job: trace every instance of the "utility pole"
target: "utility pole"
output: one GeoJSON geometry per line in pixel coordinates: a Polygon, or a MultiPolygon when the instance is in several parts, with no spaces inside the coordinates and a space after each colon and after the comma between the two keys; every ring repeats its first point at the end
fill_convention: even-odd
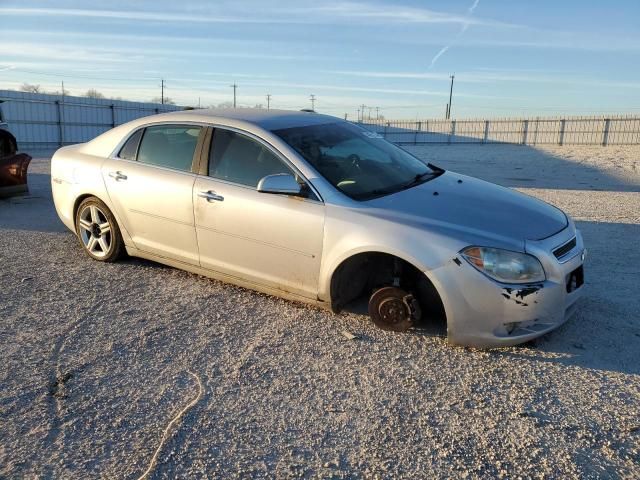
{"type": "Polygon", "coordinates": [[[198,97],[198,109],[202,108],[201,107],[200,97],[198,97]]]}
{"type": "Polygon", "coordinates": [[[379,120],[379,113],[380,107],[376,107],[376,120],[379,120]]]}
{"type": "Polygon", "coordinates": [[[60,146],[63,146],[65,142],[65,131],[64,108],[64,95],[65,97],[64,90],[64,81],[61,81],[61,90],[62,100],[60,104],[58,104],[59,121],[60,135],[60,146]]]}
{"type": "Polygon", "coordinates": [[[366,106],[367,105],[363,104],[361,106],[361,113],[362,121],[364,121],[365,111],[366,106]]]}
{"type": "Polygon", "coordinates": [[[450,91],[450,95],[447,114],[447,119],[450,119],[451,117],[452,97],[453,84],[454,82],[455,74],[450,76],[451,80],[450,91]]]}
{"type": "Polygon", "coordinates": [[[161,104],[164,104],[164,90],[165,84],[164,79],[161,79],[161,104]]]}
{"type": "Polygon", "coordinates": [[[235,83],[230,86],[233,88],[233,108],[236,108],[236,97],[237,83],[236,85],[235,83]]]}
{"type": "Polygon", "coordinates": [[[449,117],[449,105],[447,102],[445,109],[445,119],[448,119],[449,117]]]}
{"type": "Polygon", "coordinates": [[[267,102],[267,110],[271,109],[270,108],[270,100],[272,95],[271,94],[267,94],[266,96],[267,102]]]}
{"type": "Polygon", "coordinates": [[[347,120],[348,115],[346,112],[344,115],[344,119],[347,120]]]}
{"type": "Polygon", "coordinates": [[[315,102],[316,98],[314,94],[311,94],[310,96],[311,104],[311,108],[314,112],[315,110],[315,102]]]}

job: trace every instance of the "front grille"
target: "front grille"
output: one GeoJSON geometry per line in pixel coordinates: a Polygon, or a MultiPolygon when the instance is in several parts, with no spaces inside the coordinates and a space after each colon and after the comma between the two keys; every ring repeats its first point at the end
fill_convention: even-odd
{"type": "Polygon", "coordinates": [[[572,250],[576,245],[576,237],[573,237],[570,241],[562,245],[554,250],[553,251],[554,256],[558,259],[562,258],[564,256],[572,250]]]}

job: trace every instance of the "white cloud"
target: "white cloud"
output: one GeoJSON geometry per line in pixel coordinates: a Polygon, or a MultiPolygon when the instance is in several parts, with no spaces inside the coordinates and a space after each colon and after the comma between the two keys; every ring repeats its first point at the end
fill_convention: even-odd
{"type": "Polygon", "coordinates": [[[4,7],[0,9],[0,14],[18,16],[54,16],[79,17],[109,19],[132,20],[173,23],[177,22],[202,23],[278,23],[278,19],[254,17],[249,16],[244,17],[219,16],[186,14],[175,12],[147,12],[131,10],[105,10],[83,9],[53,8],[26,8],[4,7]]]}
{"type": "MultiPolygon", "coordinates": [[[[583,75],[577,76],[564,74],[560,72],[550,72],[546,74],[540,74],[545,70],[524,70],[520,69],[510,70],[484,68],[477,71],[456,72],[456,83],[494,83],[498,82],[513,83],[566,84],[620,88],[640,88],[640,82],[630,81],[609,81],[592,78],[588,78],[583,75]]],[[[444,80],[449,78],[448,74],[442,74],[427,72],[399,72],[331,70],[326,72],[340,75],[370,78],[416,80],[444,80]]]]}
{"type": "Polygon", "coordinates": [[[277,5],[266,8],[264,3],[244,2],[236,2],[225,5],[216,4],[214,9],[207,4],[196,12],[184,13],[185,9],[178,11],[157,8],[149,11],[122,9],[61,8],[29,7],[0,7],[0,15],[23,16],[53,16],[76,17],[170,23],[247,23],[270,24],[278,23],[289,24],[333,24],[356,19],[376,23],[385,22],[419,24],[429,23],[438,24],[478,25],[498,27],[516,27],[516,25],[487,19],[471,18],[470,13],[466,16],[394,4],[386,5],[371,3],[346,1],[319,5],[311,2],[301,6],[297,3],[277,5]],[[213,11],[234,12],[229,15],[216,15],[213,11]]]}
{"type": "Polygon", "coordinates": [[[411,7],[394,4],[384,5],[360,2],[351,2],[347,1],[309,8],[310,11],[333,16],[374,20],[407,23],[430,23],[439,24],[478,25],[498,27],[517,27],[517,25],[486,19],[469,17],[477,5],[477,1],[473,4],[473,9],[468,10],[469,15],[459,15],[420,8],[411,7]]]}

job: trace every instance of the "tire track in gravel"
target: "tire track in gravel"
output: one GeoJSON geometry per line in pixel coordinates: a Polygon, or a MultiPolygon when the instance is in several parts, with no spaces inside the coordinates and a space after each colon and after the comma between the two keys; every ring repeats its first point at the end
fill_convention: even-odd
{"type": "MultiPolygon", "coordinates": [[[[243,370],[250,362],[256,351],[266,345],[276,343],[284,337],[285,330],[280,327],[288,321],[287,317],[282,316],[266,318],[260,317],[261,323],[245,322],[246,331],[237,330],[232,338],[239,340],[240,345],[236,347],[226,341],[216,349],[212,349],[211,343],[204,344],[198,353],[192,355],[191,365],[185,364],[184,368],[200,377],[203,388],[198,404],[193,406],[182,420],[179,428],[193,432],[191,438],[175,434],[171,438],[167,438],[162,447],[162,451],[170,451],[173,458],[158,459],[154,469],[149,478],[171,477],[179,466],[179,444],[184,443],[193,450],[189,442],[194,442],[198,443],[204,440],[200,432],[196,431],[204,413],[206,417],[211,417],[211,412],[220,408],[222,403],[215,401],[226,393],[220,388],[228,389],[232,383],[237,384],[241,382],[243,370]],[[218,370],[209,374],[203,374],[191,366],[207,365],[211,354],[218,354],[218,370]]],[[[253,312],[246,311],[247,316],[251,316],[253,312]]],[[[189,459],[184,457],[183,462],[189,459]]]]}
{"type": "MultiPolygon", "coordinates": [[[[62,419],[62,412],[64,408],[63,401],[66,397],[65,392],[65,383],[72,378],[73,374],[69,371],[63,372],[61,362],[64,351],[70,340],[87,321],[93,318],[101,305],[97,302],[97,297],[94,293],[91,298],[91,305],[86,313],[71,323],[62,334],[59,335],[54,343],[52,351],[48,362],[50,366],[49,378],[46,394],[47,416],[50,420],[50,428],[43,442],[45,448],[51,451],[50,460],[58,453],[56,447],[57,441],[63,432],[64,426],[62,419]]],[[[47,469],[52,468],[48,464],[47,469]]],[[[48,472],[47,476],[52,472],[48,472]]]]}
{"type": "Polygon", "coordinates": [[[153,471],[160,453],[165,445],[166,440],[172,428],[172,426],[178,422],[184,414],[197,404],[200,400],[203,394],[204,389],[200,378],[198,375],[190,371],[187,372],[196,380],[198,388],[198,394],[184,407],[177,414],[168,424],[163,431],[159,444],[152,457],[147,468],[138,480],[145,480],[153,471]]]}

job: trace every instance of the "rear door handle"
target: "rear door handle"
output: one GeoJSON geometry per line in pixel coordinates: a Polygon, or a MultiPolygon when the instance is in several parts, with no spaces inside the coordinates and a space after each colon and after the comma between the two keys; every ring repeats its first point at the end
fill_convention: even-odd
{"type": "Polygon", "coordinates": [[[109,172],[109,175],[110,177],[115,179],[116,181],[127,180],[127,176],[123,174],[119,171],[115,171],[117,172],[109,172]]]}
{"type": "Polygon", "coordinates": [[[209,190],[211,191],[202,191],[198,193],[198,197],[205,198],[208,202],[215,201],[220,201],[220,202],[224,201],[224,197],[215,193],[216,192],[209,190]]]}

